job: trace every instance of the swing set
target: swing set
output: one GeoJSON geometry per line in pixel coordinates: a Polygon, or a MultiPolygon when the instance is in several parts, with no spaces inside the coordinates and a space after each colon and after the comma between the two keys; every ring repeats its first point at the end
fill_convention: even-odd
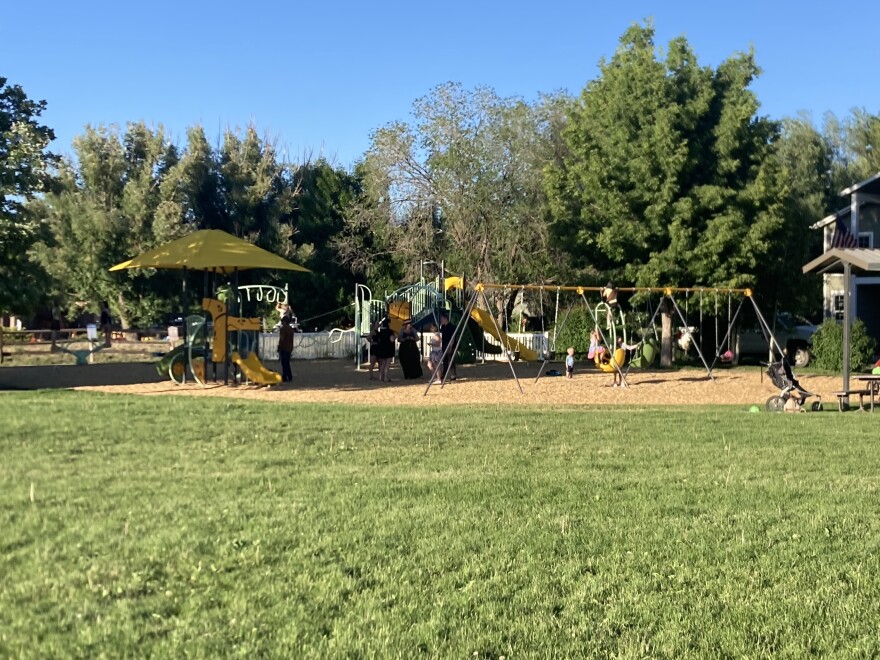
{"type": "MultiPolygon", "coordinates": [[[[713,370],[719,365],[733,362],[732,339],[737,320],[747,300],[750,302],[765,338],[781,359],[784,353],[756,302],[751,289],[696,287],[619,287],[618,291],[645,295],[647,324],[639,324],[639,340],[632,349],[630,359],[626,359],[627,351],[617,344],[629,346],[627,316],[619,307],[613,310],[604,300],[592,305],[587,293],[600,293],[603,287],[532,284],[521,285],[477,283],[466,303],[462,318],[478,317],[489,332],[502,339],[502,347],[507,352],[512,375],[521,393],[523,389],[513,365],[514,357],[518,357],[517,342],[505,334],[494,315],[485,311],[493,309],[486,292],[499,291],[518,291],[520,316],[524,316],[526,291],[537,292],[541,314],[541,335],[547,339],[538,356],[542,363],[533,382],[538,382],[546,366],[558,355],[557,340],[577,303],[569,304],[560,321],[561,296],[566,292],[574,292],[583,303],[593,325],[594,341],[590,355],[601,371],[618,374],[624,386],[630,370],[650,367],[660,353],[660,339],[655,324],[664,305],[658,304],[652,310],[651,295],[659,294],[681,323],[678,344],[683,353],[694,350],[709,379],[714,382],[713,370]],[[704,335],[704,312],[714,308],[714,358],[710,364],[705,357],[700,340],[704,335]],[[545,327],[545,296],[555,292],[552,332],[545,327]],[[692,295],[698,298],[699,324],[691,325],[688,320],[692,295]],[[727,297],[726,331],[720,340],[723,306],[721,301],[725,293],[727,297]],[[739,304],[733,313],[733,296],[741,296],[739,304]],[[684,296],[684,311],[678,302],[684,296]]],[[[465,322],[460,322],[444,354],[456,352],[462,339],[465,322]]],[[[425,390],[425,396],[436,380],[443,389],[446,383],[446,375],[439,379],[441,368],[438,364],[425,390]]],[[[508,307],[504,306],[504,321],[510,329],[508,307]]]]}

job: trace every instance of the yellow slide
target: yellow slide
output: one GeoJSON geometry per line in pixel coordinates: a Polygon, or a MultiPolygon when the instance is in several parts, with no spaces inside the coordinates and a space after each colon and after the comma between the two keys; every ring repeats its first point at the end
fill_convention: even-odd
{"type": "Polygon", "coordinates": [[[247,358],[242,359],[238,352],[233,352],[231,356],[232,361],[240,368],[248,380],[258,384],[267,385],[274,385],[282,382],[281,374],[268,369],[261,363],[256,354],[252,352],[248,354],[247,358]]]}
{"type": "Polygon", "coordinates": [[[408,301],[395,301],[389,304],[388,312],[389,326],[397,335],[401,331],[404,320],[411,318],[411,303],[408,301]]]}
{"type": "Polygon", "coordinates": [[[528,348],[502,331],[499,332],[496,328],[496,324],[488,311],[478,308],[474,308],[471,313],[472,318],[479,324],[482,329],[500,341],[503,347],[510,351],[518,351],[521,360],[530,361],[538,361],[539,357],[536,351],[528,348]]]}
{"type": "Polygon", "coordinates": [[[446,278],[444,282],[445,290],[450,291],[457,289],[464,289],[464,282],[462,277],[455,276],[451,276],[446,278]]]}

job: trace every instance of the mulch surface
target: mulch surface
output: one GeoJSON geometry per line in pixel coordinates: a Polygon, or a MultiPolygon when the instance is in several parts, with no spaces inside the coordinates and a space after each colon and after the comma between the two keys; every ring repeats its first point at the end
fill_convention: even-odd
{"type": "MultiPolygon", "coordinates": [[[[157,374],[153,364],[138,363],[19,367],[0,367],[0,389],[28,389],[61,388],[144,395],[219,396],[277,402],[317,402],[365,405],[442,406],[458,404],[495,405],[574,406],[595,404],[632,406],[730,404],[763,406],[766,398],[778,393],[760,366],[715,370],[713,383],[702,369],[685,369],[673,371],[629,371],[627,388],[611,388],[611,376],[585,365],[576,371],[574,378],[543,376],[535,382],[539,364],[514,364],[521,392],[507,363],[458,366],[458,379],[443,386],[434,385],[426,393],[428,374],[418,380],[404,380],[398,365],[391,367],[391,382],[385,383],[370,379],[366,370],[358,371],[353,363],[345,360],[293,361],[294,382],[271,387],[224,385],[222,366],[218,371],[218,382],[202,387],[194,383],[179,386],[157,374]]],[[[838,376],[802,376],[801,384],[821,396],[828,410],[836,407],[836,399],[831,393],[841,388],[842,379],[838,376]]],[[[560,364],[550,364],[546,369],[562,369],[560,364]]],[[[277,363],[268,363],[269,368],[279,369],[277,363]]]]}

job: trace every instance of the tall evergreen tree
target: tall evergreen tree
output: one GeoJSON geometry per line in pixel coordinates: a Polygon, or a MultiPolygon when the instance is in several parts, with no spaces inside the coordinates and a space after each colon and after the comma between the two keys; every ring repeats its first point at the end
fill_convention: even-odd
{"type": "Polygon", "coordinates": [[[545,181],[555,233],[585,275],[599,282],[610,276],[642,286],[705,284],[709,286],[754,287],[768,291],[784,287],[772,262],[779,256],[779,244],[786,240],[784,204],[786,192],[777,161],[771,157],[779,130],[777,124],[757,115],[758,101],[748,87],[759,72],[752,53],[736,54],[714,70],[701,66],[684,37],[672,40],[664,61],[658,58],[652,26],[635,25],[626,31],[613,58],[600,63],[601,75],[585,88],[578,103],[573,107],[563,133],[565,152],[548,170],[545,181]]]}

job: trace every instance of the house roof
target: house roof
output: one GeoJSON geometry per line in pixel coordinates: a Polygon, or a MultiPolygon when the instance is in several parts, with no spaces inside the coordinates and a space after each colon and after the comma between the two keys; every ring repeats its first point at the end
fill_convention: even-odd
{"type": "Polygon", "coordinates": [[[810,229],[820,229],[836,221],[836,219],[844,217],[850,213],[851,211],[850,207],[844,207],[820,220],[811,225],[810,224],[810,229]]]}
{"type": "Polygon", "coordinates": [[[849,263],[854,272],[880,272],[880,249],[871,249],[857,248],[849,249],[835,248],[830,250],[803,266],[803,273],[843,273],[845,263],[849,263]]]}
{"type": "Polygon", "coordinates": [[[840,196],[847,196],[856,192],[860,192],[870,194],[880,194],[880,171],[864,181],[854,184],[840,192],[840,196]]]}

